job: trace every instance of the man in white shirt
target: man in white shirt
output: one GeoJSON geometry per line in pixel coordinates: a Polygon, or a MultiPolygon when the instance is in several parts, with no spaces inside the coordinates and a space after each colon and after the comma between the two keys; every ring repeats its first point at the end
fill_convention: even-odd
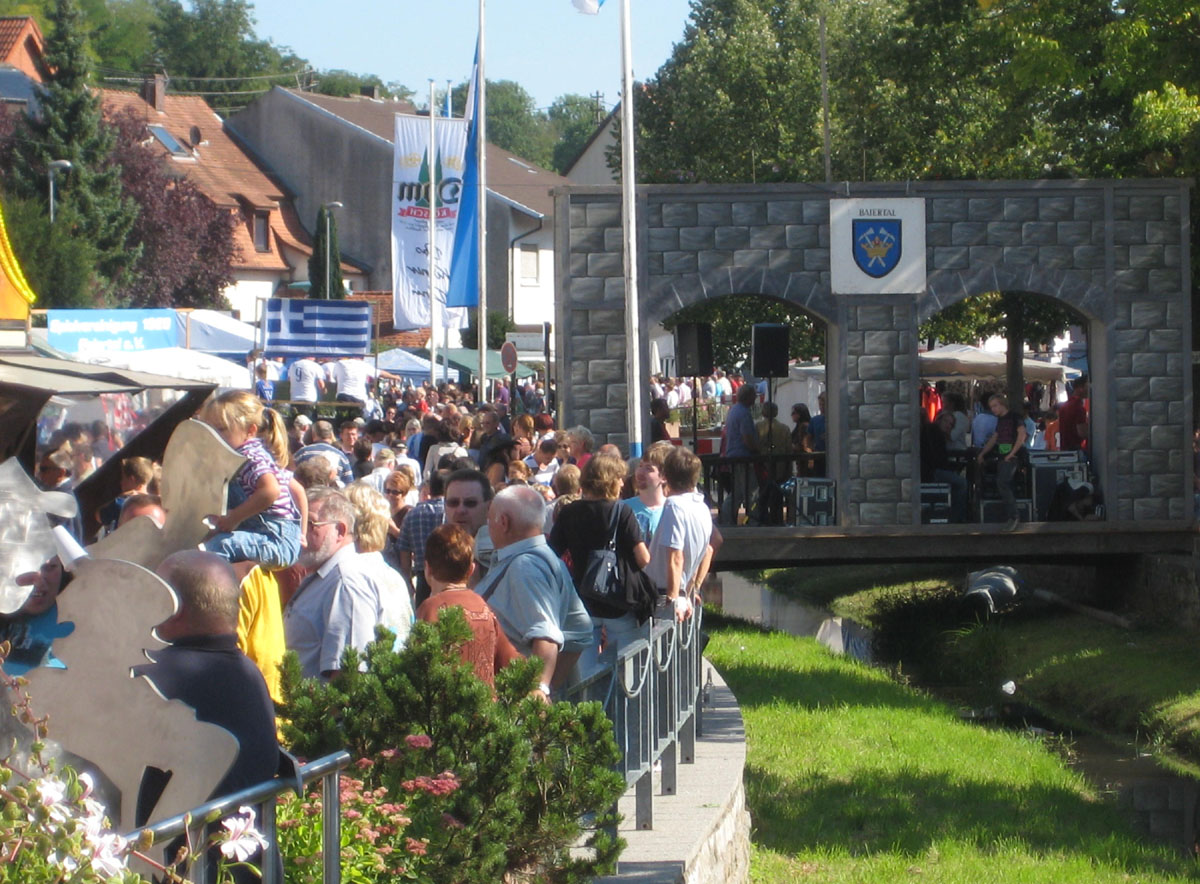
{"type": "Polygon", "coordinates": [[[324,390],[324,372],[321,366],[312,359],[305,357],[294,362],[288,371],[288,379],[290,383],[290,400],[301,403],[313,403],[297,406],[297,412],[311,416],[314,405],[324,390]]]}
{"type": "Polygon", "coordinates": [[[695,490],[701,471],[701,462],[695,454],[683,447],[676,447],[667,457],[663,465],[663,473],[667,483],[668,495],[650,544],[651,560],[645,571],[671,605],[675,619],[682,621],[691,617],[694,599],[707,574],[712,555],[720,541],[713,525],[711,514],[702,494],[695,490]]]}

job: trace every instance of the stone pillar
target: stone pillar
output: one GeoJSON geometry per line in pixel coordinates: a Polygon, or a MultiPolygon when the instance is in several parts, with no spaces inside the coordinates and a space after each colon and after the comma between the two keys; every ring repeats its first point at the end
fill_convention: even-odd
{"type": "MultiPolygon", "coordinates": [[[[846,381],[845,411],[847,480],[845,522],[849,525],[893,525],[913,522],[912,494],[915,471],[913,431],[917,417],[913,385],[912,325],[914,321],[912,299],[892,296],[885,300],[867,297],[845,297],[846,381]]],[[[829,396],[837,395],[831,382],[829,396]]]]}

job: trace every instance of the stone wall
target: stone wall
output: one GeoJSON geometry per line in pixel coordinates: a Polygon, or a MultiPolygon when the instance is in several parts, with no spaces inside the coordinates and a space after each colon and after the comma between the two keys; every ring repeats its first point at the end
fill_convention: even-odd
{"type": "MultiPolygon", "coordinates": [[[[726,295],[763,295],[796,304],[826,326],[829,383],[830,474],[839,481],[838,518],[849,525],[909,525],[920,518],[912,501],[919,478],[916,336],[918,325],[959,300],[994,291],[1033,293],[1060,301],[1084,317],[1092,372],[1093,462],[1113,518],[1123,520],[1191,519],[1191,321],[1187,181],[1123,181],[933,182],[916,184],[653,186],[638,190],[640,358],[648,363],[647,330],[686,306],[726,295]],[[830,288],[829,201],[835,197],[924,197],[928,280],[925,291],[911,295],[833,296],[830,288]]],[[[564,421],[589,426],[601,441],[626,442],[625,298],[619,192],[614,188],[569,188],[557,193],[556,217],[566,221],[556,229],[558,364],[564,421]]]]}

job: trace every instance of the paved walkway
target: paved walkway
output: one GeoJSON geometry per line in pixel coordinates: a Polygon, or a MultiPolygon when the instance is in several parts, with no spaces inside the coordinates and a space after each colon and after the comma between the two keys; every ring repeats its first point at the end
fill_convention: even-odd
{"type": "Polygon", "coordinates": [[[706,687],[702,721],[703,734],[697,738],[695,764],[678,764],[678,795],[661,795],[660,776],[654,775],[653,829],[646,831],[634,829],[635,809],[634,789],[629,789],[618,805],[623,818],[619,833],[628,843],[614,876],[597,879],[597,884],[691,884],[702,882],[745,882],[748,875],[749,849],[749,823],[742,784],[745,755],[745,730],[737,702],[714,667],[705,659],[702,682],[708,684],[711,672],[711,687],[706,687]]]}

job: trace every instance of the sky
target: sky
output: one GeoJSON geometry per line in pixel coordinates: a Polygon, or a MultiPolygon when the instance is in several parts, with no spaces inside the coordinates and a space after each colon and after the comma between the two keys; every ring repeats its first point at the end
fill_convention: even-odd
{"type": "MultiPolygon", "coordinates": [[[[418,105],[426,103],[430,77],[443,89],[447,78],[457,84],[469,76],[475,45],[478,17],[478,0],[340,0],[253,0],[257,36],[290,48],[319,69],[342,69],[360,74],[376,74],[385,82],[399,82],[416,91],[418,105]]],[[[619,99],[620,81],[619,0],[607,0],[597,16],[579,14],[568,0],[491,0],[487,3],[486,72],[488,80],[515,80],[531,94],[538,108],[547,108],[559,95],[602,93],[607,108],[619,99]]],[[[689,0],[631,0],[634,78],[649,79],[669,56],[674,43],[681,39],[690,9],[689,0]]]]}

